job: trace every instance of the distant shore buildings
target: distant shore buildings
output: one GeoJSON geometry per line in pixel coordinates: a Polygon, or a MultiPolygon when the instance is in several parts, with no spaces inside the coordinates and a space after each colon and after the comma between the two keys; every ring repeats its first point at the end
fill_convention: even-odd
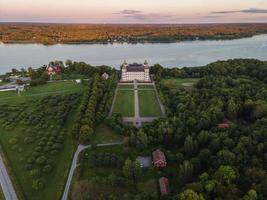
{"type": "Polygon", "coordinates": [[[122,66],[121,82],[130,82],[134,81],[145,82],[151,82],[149,72],[149,66],[147,61],[144,62],[144,64],[132,63],[134,64],[127,64],[127,63],[125,60],[122,66]]]}

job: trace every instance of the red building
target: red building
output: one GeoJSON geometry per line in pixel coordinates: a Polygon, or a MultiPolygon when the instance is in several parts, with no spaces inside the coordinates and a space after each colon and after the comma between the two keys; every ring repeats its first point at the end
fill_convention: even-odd
{"type": "Polygon", "coordinates": [[[218,124],[218,128],[221,129],[226,129],[230,127],[230,123],[231,123],[228,119],[224,119],[223,122],[218,124]]]}
{"type": "Polygon", "coordinates": [[[54,66],[55,65],[50,65],[46,68],[48,75],[53,75],[61,73],[61,67],[56,65],[54,66]]]}
{"type": "Polygon", "coordinates": [[[170,193],[169,181],[168,180],[166,177],[161,177],[160,179],[159,177],[159,181],[160,191],[162,196],[167,195],[171,194],[170,193]]]}
{"type": "Polygon", "coordinates": [[[153,158],[153,162],[154,166],[158,168],[162,168],[166,167],[167,164],[165,156],[163,152],[158,149],[152,153],[153,158]]]}

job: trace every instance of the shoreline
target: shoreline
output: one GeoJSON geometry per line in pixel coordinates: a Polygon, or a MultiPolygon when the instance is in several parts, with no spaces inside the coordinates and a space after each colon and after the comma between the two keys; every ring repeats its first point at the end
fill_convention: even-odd
{"type": "Polygon", "coordinates": [[[204,41],[228,41],[241,39],[252,38],[256,36],[265,35],[267,35],[267,31],[266,33],[257,33],[252,35],[244,36],[229,38],[225,37],[227,38],[198,38],[198,37],[190,39],[178,40],[149,40],[133,42],[120,42],[116,41],[114,42],[98,41],[72,42],[64,42],[46,43],[30,41],[0,41],[0,45],[11,44],[15,44],[13,45],[20,44],[34,44],[47,46],[60,45],[97,45],[95,44],[104,45],[123,44],[129,44],[133,45],[144,44],[165,44],[178,43],[185,42],[204,41]]]}

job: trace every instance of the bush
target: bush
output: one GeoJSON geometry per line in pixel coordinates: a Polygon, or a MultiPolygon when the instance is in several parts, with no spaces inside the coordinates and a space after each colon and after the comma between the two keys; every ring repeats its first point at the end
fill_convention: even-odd
{"type": "Polygon", "coordinates": [[[49,173],[52,171],[52,166],[48,164],[44,166],[42,170],[43,172],[48,174],[49,173]]]}
{"type": "Polygon", "coordinates": [[[45,164],[47,160],[45,156],[40,156],[36,159],[35,163],[36,161],[36,164],[40,165],[44,165],[45,164]]]}
{"type": "Polygon", "coordinates": [[[30,143],[34,142],[34,138],[32,137],[25,137],[24,142],[26,144],[30,144],[30,143]]]}
{"type": "Polygon", "coordinates": [[[39,177],[40,175],[41,174],[39,169],[34,169],[30,170],[30,176],[33,177],[39,177]]]}
{"type": "Polygon", "coordinates": [[[39,190],[43,188],[44,188],[45,183],[45,179],[43,178],[39,178],[35,180],[33,180],[32,187],[34,190],[39,190]]]}
{"type": "Polygon", "coordinates": [[[13,138],[9,139],[8,143],[12,145],[13,145],[17,144],[18,140],[17,138],[13,138]]]}

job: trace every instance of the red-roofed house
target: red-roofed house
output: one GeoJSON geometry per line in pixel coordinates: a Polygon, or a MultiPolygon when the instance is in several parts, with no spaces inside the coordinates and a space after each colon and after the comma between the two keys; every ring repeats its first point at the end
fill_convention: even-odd
{"type": "Polygon", "coordinates": [[[228,119],[224,119],[223,122],[218,124],[218,128],[221,129],[225,129],[230,127],[230,123],[231,123],[228,119]]]}
{"type": "Polygon", "coordinates": [[[46,69],[47,70],[47,74],[50,75],[58,74],[62,71],[61,70],[60,66],[49,65],[46,69]]]}
{"type": "Polygon", "coordinates": [[[152,153],[153,158],[153,162],[154,166],[158,168],[162,168],[166,167],[167,164],[165,156],[163,152],[158,149],[152,153]]]}
{"type": "Polygon", "coordinates": [[[159,181],[160,191],[162,196],[165,195],[166,195],[170,194],[170,190],[169,183],[168,179],[165,177],[161,177],[160,179],[159,177],[159,181]]]}

